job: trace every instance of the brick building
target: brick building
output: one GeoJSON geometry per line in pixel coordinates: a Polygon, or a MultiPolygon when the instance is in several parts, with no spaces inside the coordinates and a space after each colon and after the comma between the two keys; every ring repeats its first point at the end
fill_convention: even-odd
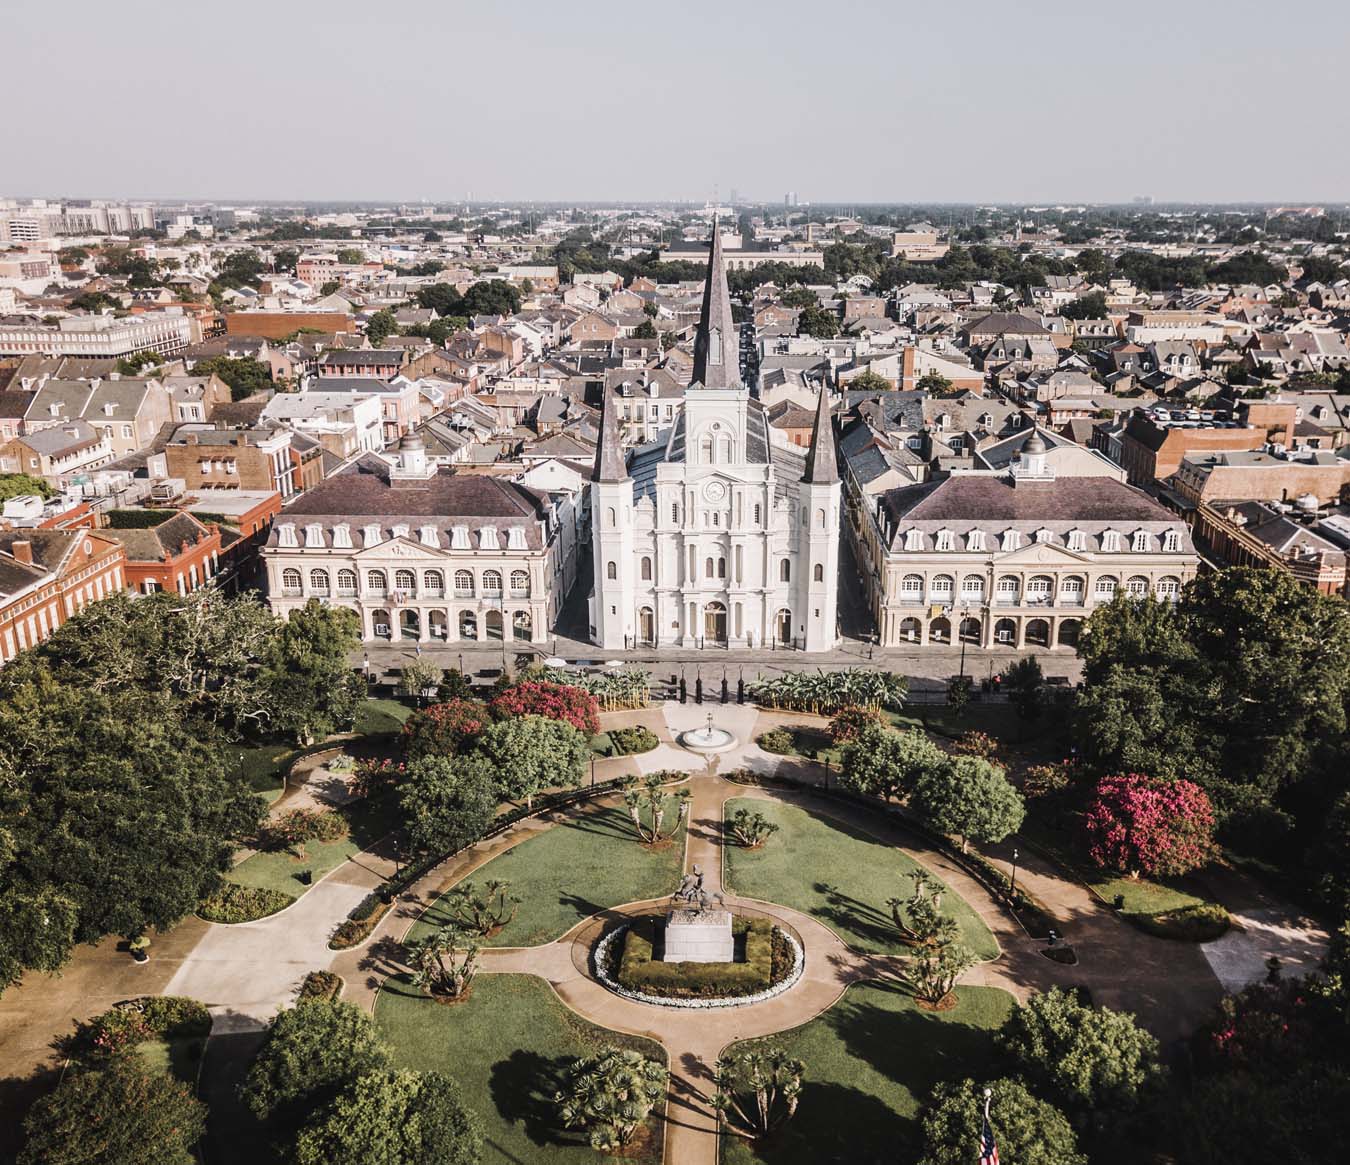
{"type": "Polygon", "coordinates": [[[220,570],[221,530],[216,523],[204,523],[190,513],[179,511],[158,525],[139,529],[106,529],[99,532],[101,536],[119,543],[125,554],[124,574],[129,588],[147,594],[162,591],[186,594],[207,584],[220,570]]]}
{"type": "Polygon", "coordinates": [[[0,664],[13,659],[18,652],[44,642],[67,619],[92,602],[123,590],[125,583],[123,546],[102,531],[59,529],[16,529],[0,531],[0,664]]]}
{"type": "Polygon", "coordinates": [[[1132,484],[1146,485],[1169,478],[1176,473],[1185,457],[1231,451],[1258,450],[1269,444],[1293,448],[1297,409],[1290,402],[1241,402],[1237,411],[1205,413],[1160,408],[1132,413],[1120,437],[1121,462],[1132,484]]]}

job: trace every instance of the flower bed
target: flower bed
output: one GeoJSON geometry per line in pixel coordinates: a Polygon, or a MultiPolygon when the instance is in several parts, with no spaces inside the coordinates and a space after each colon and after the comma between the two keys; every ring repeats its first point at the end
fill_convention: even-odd
{"type": "Polygon", "coordinates": [[[257,920],[274,914],[295,902],[295,897],[274,889],[246,886],[227,881],[215,892],[202,901],[195,912],[203,919],[209,922],[235,924],[257,920]]]}
{"type": "Polygon", "coordinates": [[[338,999],[343,987],[342,977],[331,971],[322,970],[308,973],[302,982],[298,993],[297,1002],[312,1000],[330,1001],[338,999]]]}
{"type": "Polygon", "coordinates": [[[594,971],[598,980],[612,992],[631,1000],[665,1007],[709,1009],[749,1005],[771,999],[798,982],[804,969],[804,951],[795,936],[763,919],[736,919],[733,925],[745,936],[746,962],[726,964],[665,964],[652,958],[657,916],[649,916],[621,926],[604,936],[593,951],[594,971]]]}

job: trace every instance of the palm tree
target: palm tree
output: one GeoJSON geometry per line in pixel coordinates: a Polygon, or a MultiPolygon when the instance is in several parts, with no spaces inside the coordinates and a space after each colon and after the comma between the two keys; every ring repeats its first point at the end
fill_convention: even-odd
{"type": "Polygon", "coordinates": [[[667,1068],[636,1051],[611,1048],[597,1055],[573,1061],[563,1088],[554,1095],[564,1127],[579,1127],[588,1129],[591,1146],[601,1152],[615,1152],[630,1143],[654,1107],[665,1096],[669,1081],[667,1068]]]}
{"type": "Polygon", "coordinates": [[[740,1124],[739,1135],[755,1138],[767,1136],[792,1117],[797,1108],[805,1066],[802,1060],[790,1057],[782,1047],[774,1045],[764,1048],[753,1048],[732,1053],[717,1060],[714,1073],[715,1092],[714,1105],[730,1124],[740,1124]]]}

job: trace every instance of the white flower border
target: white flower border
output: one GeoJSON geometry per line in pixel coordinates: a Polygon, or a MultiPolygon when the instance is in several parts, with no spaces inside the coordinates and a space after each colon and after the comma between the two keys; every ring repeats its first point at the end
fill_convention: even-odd
{"type": "Polygon", "coordinates": [[[714,1009],[747,1006],[767,1001],[786,991],[799,981],[804,971],[804,950],[796,937],[783,927],[774,926],[790,945],[794,955],[794,965],[788,976],[779,983],[763,991],[750,995],[721,997],[677,998],[651,995],[624,987],[605,972],[604,968],[610,945],[630,930],[629,924],[623,924],[604,937],[593,950],[593,971],[598,981],[609,990],[626,999],[654,1006],[679,1009],[714,1009]]]}

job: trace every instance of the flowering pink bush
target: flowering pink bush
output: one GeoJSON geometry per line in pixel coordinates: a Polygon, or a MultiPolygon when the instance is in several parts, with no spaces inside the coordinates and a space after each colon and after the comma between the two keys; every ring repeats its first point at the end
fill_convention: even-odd
{"type": "Polygon", "coordinates": [[[1098,784],[1084,818],[1090,856],[1098,866],[1127,872],[1133,876],[1177,876],[1208,863],[1215,853],[1213,811],[1206,793],[1192,782],[1182,779],[1171,781],[1135,773],[1104,777],[1098,784]]]}
{"type": "Polygon", "coordinates": [[[450,756],[464,750],[490,722],[487,706],[480,701],[467,698],[454,698],[431,706],[414,714],[403,727],[403,739],[405,750],[410,759],[418,759],[430,755],[450,756]]]}
{"type": "Polygon", "coordinates": [[[598,703],[595,697],[579,687],[542,681],[524,680],[503,691],[490,704],[491,713],[499,720],[511,719],[527,715],[537,715],[568,723],[589,737],[599,734],[598,703]]]}

